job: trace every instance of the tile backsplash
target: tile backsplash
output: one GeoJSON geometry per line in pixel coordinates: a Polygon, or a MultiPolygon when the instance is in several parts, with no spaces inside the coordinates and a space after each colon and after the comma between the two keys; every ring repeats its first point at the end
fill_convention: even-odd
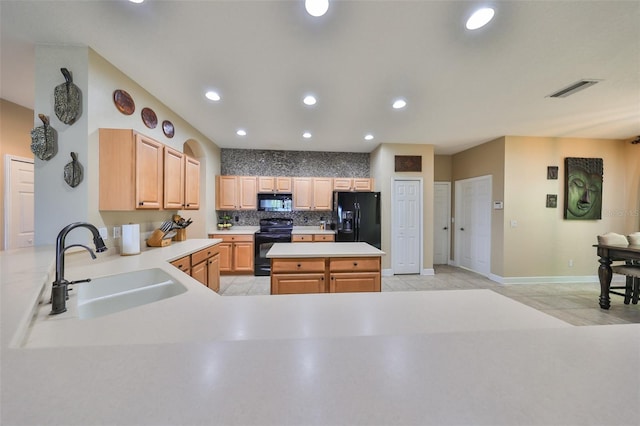
{"type": "MultiPolygon", "coordinates": [[[[222,148],[221,153],[221,175],[313,177],[370,177],[370,153],[295,151],[230,149],[222,148]]],[[[228,215],[232,217],[232,223],[245,226],[259,224],[259,219],[271,217],[282,217],[293,218],[295,226],[319,226],[321,220],[332,221],[331,211],[300,211],[286,212],[234,211],[218,211],[218,217],[228,215]]]]}

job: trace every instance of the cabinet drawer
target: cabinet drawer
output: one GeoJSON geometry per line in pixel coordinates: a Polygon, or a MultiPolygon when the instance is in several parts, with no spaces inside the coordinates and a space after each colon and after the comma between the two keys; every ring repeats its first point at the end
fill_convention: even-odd
{"type": "Polygon", "coordinates": [[[175,260],[171,262],[170,263],[182,271],[188,273],[191,267],[191,260],[189,255],[188,255],[181,258],[175,260]]]}
{"type": "Polygon", "coordinates": [[[272,272],[277,273],[314,272],[324,272],[325,268],[325,258],[313,258],[297,259],[293,258],[291,259],[274,259],[272,262],[272,272]]]}
{"type": "Polygon", "coordinates": [[[312,242],[313,240],[313,236],[310,234],[299,234],[297,235],[292,235],[292,242],[312,242]]]}
{"type": "Polygon", "coordinates": [[[221,239],[225,242],[254,242],[254,234],[213,234],[212,238],[221,239]]]}
{"type": "Polygon", "coordinates": [[[327,292],[325,278],[324,274],[315,273],[313,274],[273,274],[271,277],[271,294],[295,294],[318,293],[323,293],[327,292]]]}
{"type": "Polygon", "coordinates": [[[333,242],[335,237],[334,234],[314,234],[313,237],[313,241],[316,242],[333,242]]]}
{"type": "Polygon", "coordinates": [[[195,265],[207,259],[217,253],[218,251],[217,247],[213,246],[211,246],[192,254],[191,257],[191,265],[195,265]]]}
{"type": "Polygon", "coordinates": [[[376,257],[370,258],[330,258],[330,272],[347,272],[370,271],[380,272],[380,259],[376,257]]]}

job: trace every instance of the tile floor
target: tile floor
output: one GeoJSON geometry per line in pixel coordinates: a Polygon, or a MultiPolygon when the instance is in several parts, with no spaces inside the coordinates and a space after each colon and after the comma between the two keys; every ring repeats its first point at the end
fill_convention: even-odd
{"type": "MultiPolygon", "coordinates": [[[[467,289],[488,289],[532,307],[573,325],[599,325],[633,323],[640,323],[640,305],[624,305],[622,297],[611,294],[611,308],[603,311],[598,304],[600,289],[598,283],[544,284],[522,284],[506,285],[496,283],[483,276],[455,267],[444,265],[435,265],[436,274],[432,276],[406,275],[383,277],[382,291],[439,291],[467,289]]],[[[220,294],[226,296],[259,295],[268,295],[270,291],[269,277],[242,276],[221,276],[220,294]]]]}

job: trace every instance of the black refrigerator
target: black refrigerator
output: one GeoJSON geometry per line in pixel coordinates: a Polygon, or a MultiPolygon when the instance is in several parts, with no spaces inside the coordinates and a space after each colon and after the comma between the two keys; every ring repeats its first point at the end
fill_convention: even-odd
{"type": "Polygon", "coordinates": [[[379,249],[381,248],[381,225],[380,192],[334,192],[333,197],[333,220],[336,225],[336,242],[365,242],[379,249]]]}

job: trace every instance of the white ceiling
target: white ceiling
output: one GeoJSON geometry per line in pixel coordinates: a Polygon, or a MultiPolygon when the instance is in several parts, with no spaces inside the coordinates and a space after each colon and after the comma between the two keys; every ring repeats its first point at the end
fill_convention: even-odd
{"type": "Polygon", "coordinates": [[[33,108],[34,43],[88,45],[223,148],[369,152],[380,143],[433,143],[437,154],[450,154],[504,135],[605,138],[625,139],[640,135],[640,1],[495,1],[496,17],[487,27],[471,32],[464,29],[464,21],[480,3],[457,1],[342,1],[332,0],[328,14],[316,19],[306,14],[302,0],[279,1],[147,0],[139,6],[124,0],[59,1],[1,0],[1,98],[33,108]],[[583,78],[602,79],[600,83],[567,98],[553,99],[545,96],[583,78]],[[302,98],[308,91],[317,94],[318,104],[312,108],[302,105],[302,98]],[[223,99],[216,104],[204,98],[205,89],[218,89],[223,99]],[[403,110],[392,110],[391,103],[395,97],[404,97],[409,105],[403,110]],[[234,134],[240,126],[249,132],[245,138],[234,134]],[[362,140],[368,131],[376,135],[373,141],[362,140]],[[310,141],[301,138],[304,131],[313,132],[310,141]]]}

